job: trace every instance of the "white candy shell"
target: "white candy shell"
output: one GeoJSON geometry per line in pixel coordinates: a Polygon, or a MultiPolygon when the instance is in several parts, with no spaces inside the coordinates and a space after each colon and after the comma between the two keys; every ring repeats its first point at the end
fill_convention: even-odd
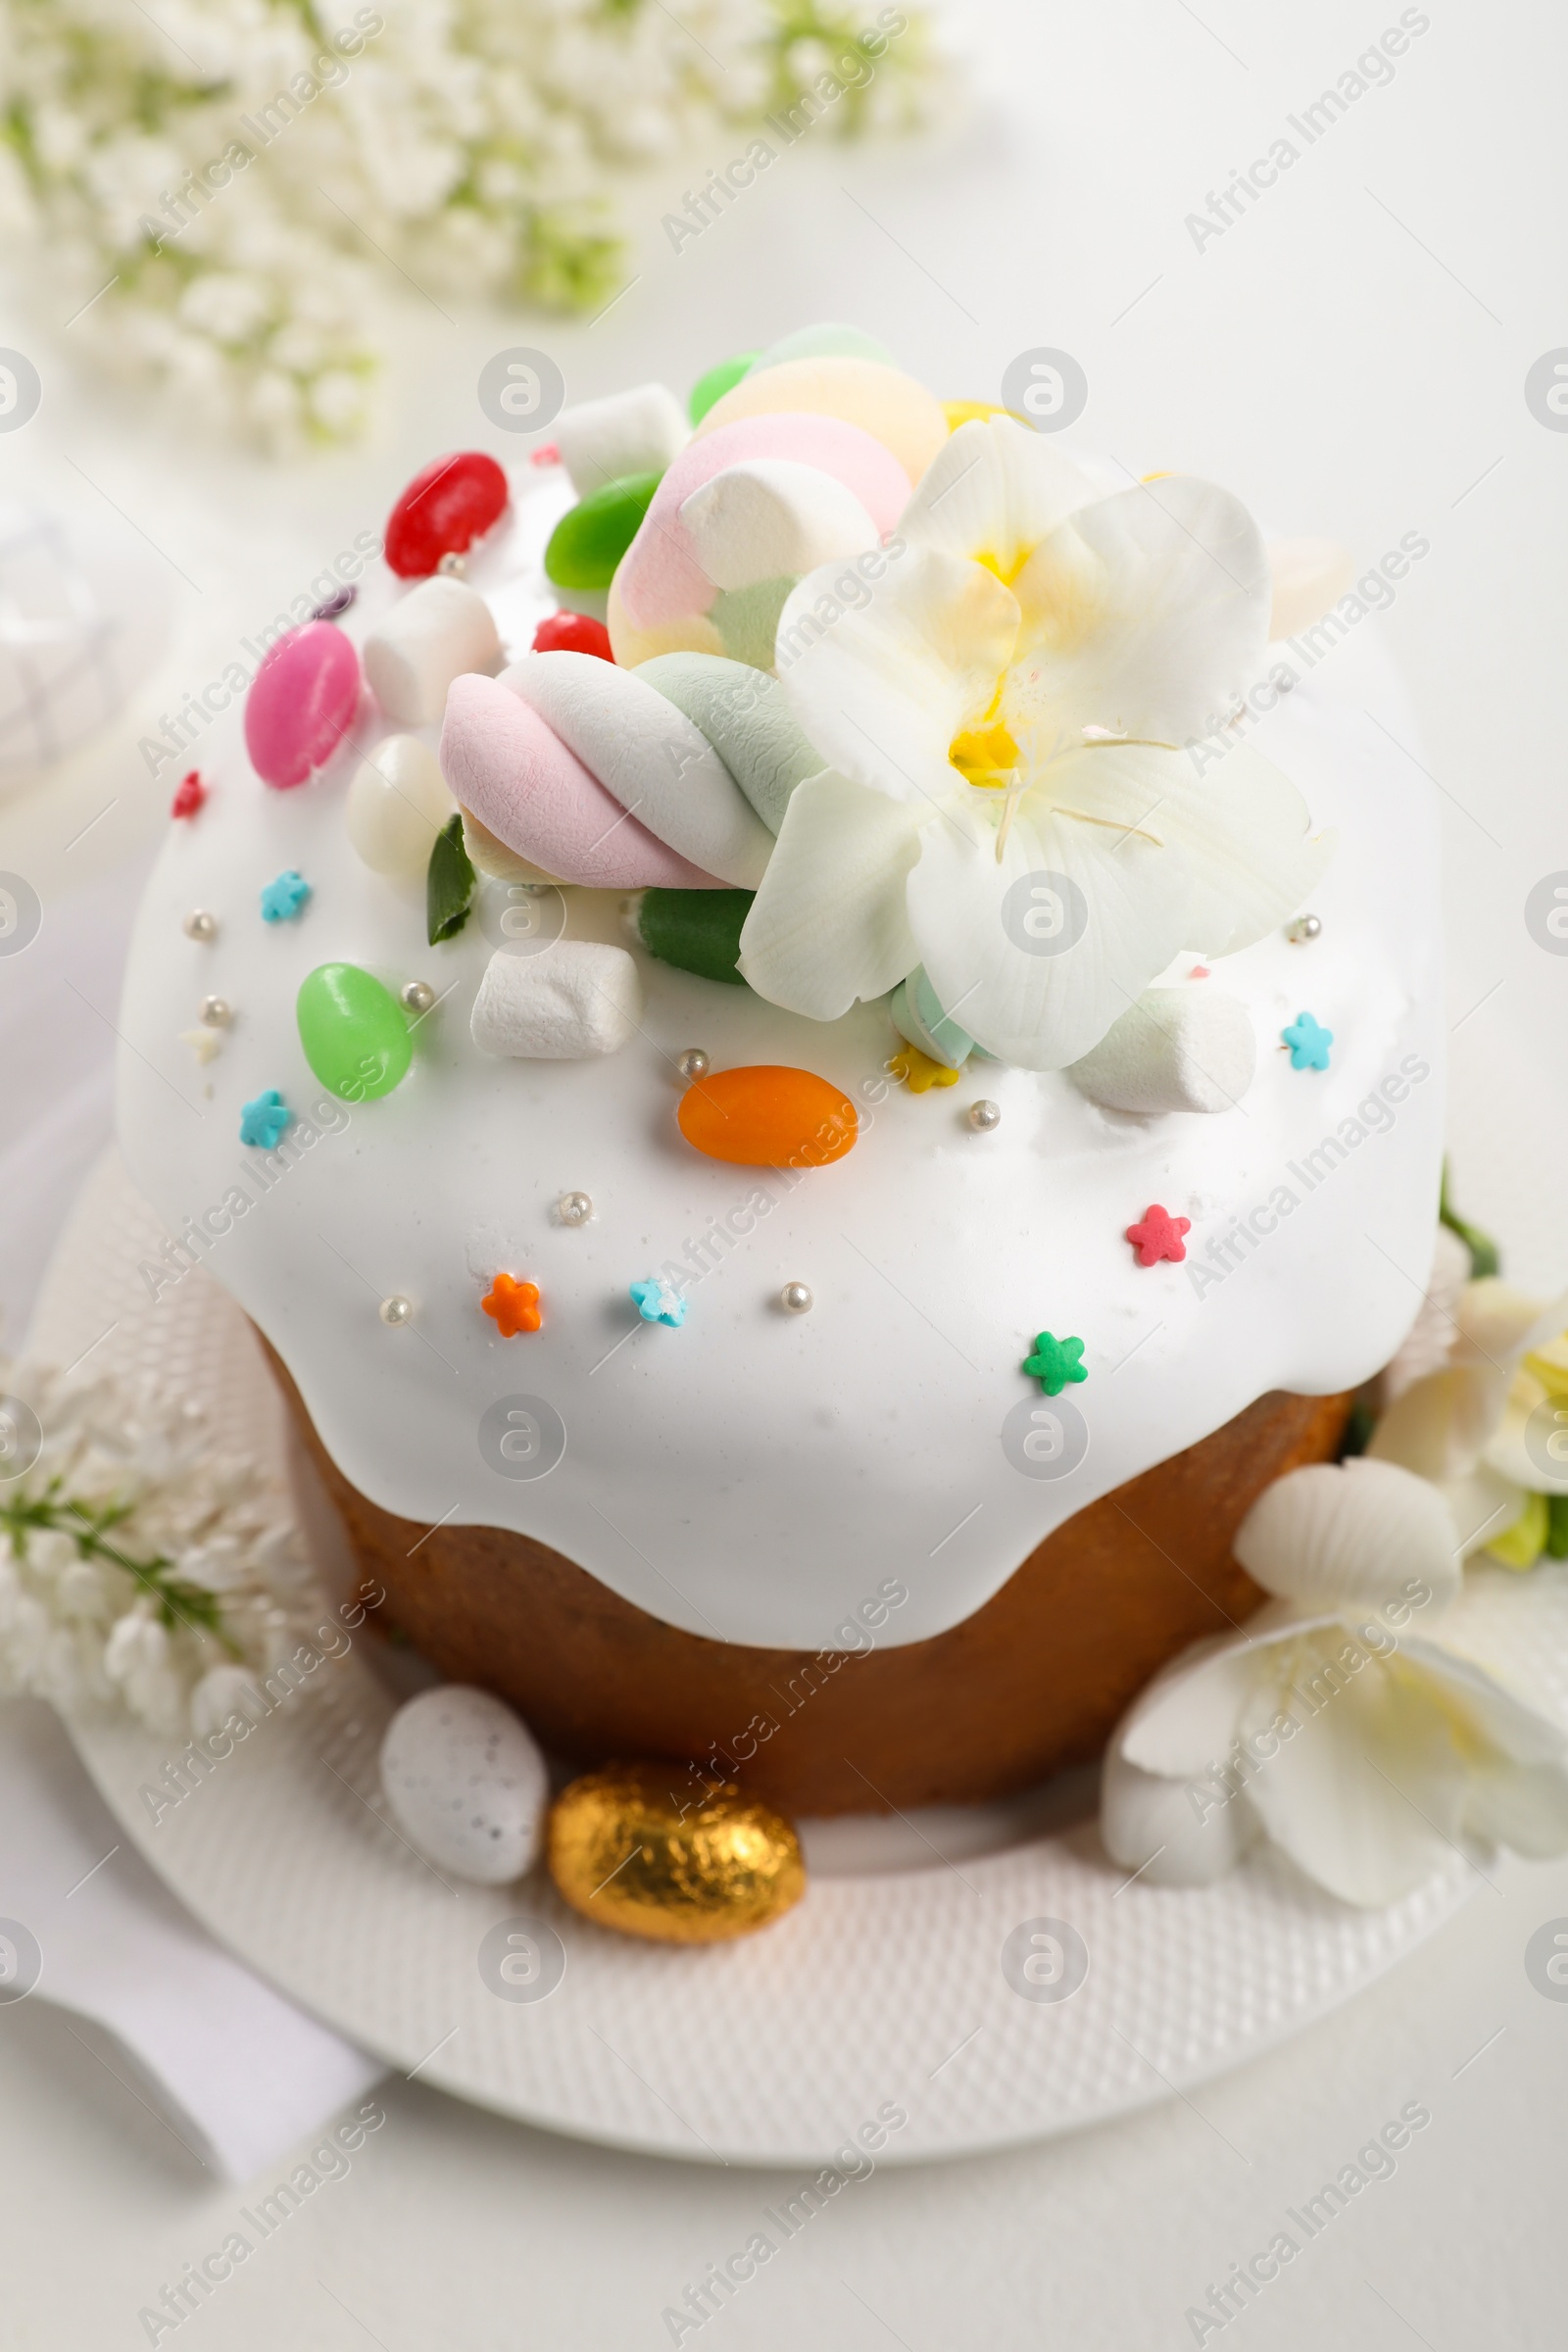
{"type": "Polygon", "coordinates": [[[356,771],[347,796],[344,823],[353,848],[371,870],[387,877],[416,876],[426,871],[435,836],[452,815],[456,805],[445,783],[434,752],[416,737],[400,735],[385,738],[356,771]]]}
{"type": "Polygon", "coordinates": [[[1234,1106],[1246,1094],[1255,1074],[1256,1045],[1250,1017],[1241,1003],[1205,981],[1179,988],[1148,991],[1116,1020],[1100,1044],[1066,1072],[1083,1095],[1106,1108],[1145,1116],[1175,1112],[1221,1112],[1234,1106]]]}
{"type": "Polygon", "coordinates": [[[540,1749],[520,1720],[497,1698],[475,1688],[452,1684],[426,1690],[401,1707],[387,1728],[380,1753],[381,1783],[386,1801],[402,1833],[439,1872],[485,1885],[509,1885],[531,1867],[539,1848],[549,1792],[547,1769],[540,1749]]]}
{"type": "Polygon", "coordinates": [[[519,695],[616,800],[650,831],[693,865],[734,887],[757,889],[773,847],[773,838],[705,736],[668,699],[625,669],[591,655],[553,652],[527,655],[504,673],[500,682],[519,695]]]}
{"type": "Polygon", "coordinates": [[[617,1053],[637,1031],[645,1011],[642,989],[633,956],[614,945],[560,939],[534,956],[500,950],[487,964],[470,1017],[470,1032],[477,1048],[486,1054],[565,1061],[617,1053]]]}
{"type": "Polygon", "coordinates": [[[862,504],[849,488],[824,471],[790,460],[758,458],[726,467],[691,494],[678,509],[702,570],[717,589],[734,591],[780,578],[797,579],[821,564],[878,546],[878,532],[862,504]]]}
{"type": "Polygon", "coordinates": [[[611,481],[634,474],[663,471],[688,439],[691,430],[679,402],[663,384],[652,382],[628,390],[565,409],[557,419],[551,436],[579,498],[587,497],[611,481]]]}
{"type": "Polygon", "coordinates": [[[493,672],[503,652],[495,621],[483,598],[462,580],[443,575],[422,581],[393,607],[364,643],[363,663],[368,682],[386,715],[402,726],[431,725],[441,718],[448,690],[456,676],[471,671],[493,672]]]}
{"type": "Polygon", "coordinates": [[[1316,1464],[1291,1471],[1268,1487],[1246,1516],[1232,1545],[1237,1559],[1258,1585],[1307,1613],[1386,1607],[1411,1580],[1428,1588],[1434,1608],[1445,1608],[1458,1593],[1462,1574],[1453,1516],[1439,1487],[1388,1461],[1353,1458],[1340,1465],[1316,1464]]]}

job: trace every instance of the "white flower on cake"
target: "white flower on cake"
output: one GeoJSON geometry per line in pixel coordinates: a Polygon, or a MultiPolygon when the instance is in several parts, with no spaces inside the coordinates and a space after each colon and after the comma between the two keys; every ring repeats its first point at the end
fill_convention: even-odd
{"type": "Polygon", "coordinates": [[[832,564],[799,582],[780,617],[777,663],[797,718],[827,766],[795,790],[742,940],[741,970],[758,993],[800,1014],[831,1020],[923,966],[945,1013],[998,1057],[1032,1068],[1061,1067],[1084,1055],[1180,951],[1215,957],[1248,946],[1289,917],[1325,868],[1331,844],[1307,839],[1308,811],[1293,785],[1250,749],[1238,747],[1201,780],[1182,746],[1207,733],[1262,671],[1271,598],[1269,560],[1254,523],[1231,494],[1189,478],[1162,478],[1105,495],[1051,443],[1007,417],[962,424],[926,471],[889,548],[886,572],[847,611],[833,594],[846,575],[832,564]]]}
{"type": "Polygon", "coordinates": [[[1373,1907],[1398,1899],[1468,1843],[1500,1843],[1539,1857],[1568,1849],[1568,1736],[1479,1665],[1439,1645],[1427,1629],[1458,1594],[1462,1579],[1454,1526],[1445,1496],[1426,1481],[1384,1461],[1299,1468],[1269,1486],[1241,1526],[1235,1555],[1273,1597],[1240,1633],[1189,1648],[1142,1692],[1112,1737],[1102,1784],[1102,1832],[1113,1859],[1154,1883],[1200,1886],[1221,1877],[1261,1837],[1276,1843],[1307,1876],[1345,1900],[1373,1907]]]}
{"type": "Polygon", "coordinates": [[[1547,1540],[1549,1494],[1568,1495],[1568,1296],[1545,1305],[1494,1277],[1465,1284],[1449,1321],[1447,1362],[1401,1390],[1382,1415],[1367,1450],[1379,1460],[1399,1464],[1438,1485],[1452,1511],[1464,1554],[1483,1549],[1508,1567],[1533,1566],[1547,1540]]]}

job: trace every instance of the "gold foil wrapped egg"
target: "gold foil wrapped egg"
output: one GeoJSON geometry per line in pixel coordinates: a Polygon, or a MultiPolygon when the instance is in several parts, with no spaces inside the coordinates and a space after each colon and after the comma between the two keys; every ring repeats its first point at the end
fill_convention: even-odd
{"type": "Polygon", "coordinates": [[[682,1943],[703,1943],[732,1938],[768,1925],[796,1903],[806,1888],[806,1873],[798,1838],[788,1820],[729,1783],[686,1784],[679,1765],[610,1765],[571,1784],[555,1802],[548,1823],[548,1869],[566,1902],[601,1925],[645,1938],[682,1943]]]}

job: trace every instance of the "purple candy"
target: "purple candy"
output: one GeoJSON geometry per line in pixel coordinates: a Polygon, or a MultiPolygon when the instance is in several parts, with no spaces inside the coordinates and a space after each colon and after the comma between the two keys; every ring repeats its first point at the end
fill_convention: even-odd
{"type": "Polygon", "coordinates": [[[345,583],[334,590],[323,603],[315,608],[312,616],[314,620],[334,620],[351,608],[357,598],[358,588],[356,583],[345,583]]]}
{"type": "Polygon", "coordinates": [[[246,747],[253,766],[264,781],[279,790],[299,786],[330,760],[353,722],[360,698],[360,668],[354,645],[329,621],[312,621],[278,639],[266,655],[248,693],[244,722],[246,747]]]}

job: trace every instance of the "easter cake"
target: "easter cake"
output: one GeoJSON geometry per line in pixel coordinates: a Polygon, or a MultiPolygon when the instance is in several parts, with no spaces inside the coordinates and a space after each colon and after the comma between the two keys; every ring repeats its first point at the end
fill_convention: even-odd
{"type": "Polygon", "coordinates": [[[475,450],[439,458],[404,491],[359,579],[327,578],[275,627],[231,714],[158,750],[173,816],[139,916],[122,1013],[121,1142],[170,1239],[141,1274],[153,1299],[200,1265],[250,1316],[386,1614],[445,1677],[496,1692],[565,1761],[669,1760],[810,1815],[989,1797],[1098,1754],[1129,1701],[1176,1651],[1235,1624],[1260,1597],[1231,1541],[1269,1482],[1339,1452],[1351,1394],[1395,1354],[1418,1311],[1438,1224],[1443,1073],[1433,809],[1400,698],[1333,548],[1267,542],[1236,496],[1177,472],[1137,479],[987,404],[944,404],[863,335],[826,328],[711,369],[686,402],[657,384],[565,407],[510,470],[475,450]]]}

